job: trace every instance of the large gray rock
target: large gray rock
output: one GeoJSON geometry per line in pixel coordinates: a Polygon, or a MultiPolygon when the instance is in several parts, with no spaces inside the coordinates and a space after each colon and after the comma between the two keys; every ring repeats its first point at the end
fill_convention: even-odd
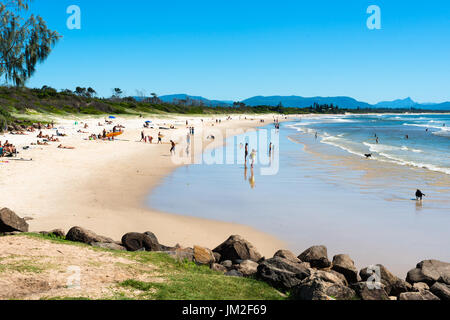
{"type": "Polygon", "coordinates": [[[245,276],[251,276],[257,273],[258,263],[255,262],[250,260],[246,260],[244,261],[238,265],[237,270],[240,272],[245,276]]]}
{"type": "Polygon", "coordinates": [[[429,291],[428,291],[424,290],[426,291],[413,292],[409,292],[401,293],[398,298],[398,300],[440,300],[439,298],[429,291]]]}
{"type": "Polygon", "coordinates": [[[355,266],[353,260],[346,254],[341,254],[334,256],[332,264],[332,270],[333,270],[340,273],[344,275],[347,280],[350,284],[358,282],[358,271],[355,266]]]}
{"type": "Polygon", "coordinates": [[[295,256],[291,251],[287,250],[278,250],[274,255],[274,257],[279,257],[284,258],[293,262],[297,263],[301,263],[302,261],[295,256]]]}
{"type": "Polygon", "coordinates": [[[251,260],[257,263],[262,257],[261,255],[252,244],[244,239],[238,235],[231,236],[224,242],[214,249],[213,252],[219,253],[221,261],[228,260],[234,261],[237,260],[251,260]]]}
{"type": "Polygon", "coordinates": [[[127,248],[128,251],[143,251],[141,250],[150,251],[161,251],[161,246],[160,246],[156,237],[149,235],[145,233],[126,233],[122,238],[122,245],[127,248]]]}
{"type": "Polygon", "coordinates": [[[430,289],[431,292],[442,300],[449,301],[450,299],[450,285],[449,285],[442,283],[436,282],[430,289]]]}
{"type": "Polygon", "coordinates": [[[331,282],[326,281],[318,278],[314,278],[308,277],[299,285],[295,287],[292,291],[292,298],[302,300],[351,300],[356,296],[355,291],[348,287],[338,284],[331,282]]]}
{"type": "Polygon", "coordinates": [[[233,261],[238,260],[251,260],[257,262],[263,257],[261,255],[252,244],[240,236],[235,235],[230,237],[224,242],[212,251],[217,252],[220,256],[220,261],[229,260],[233,261]]]}
{"type": "Polygon", "coordinates": [[[274,287],[284,290],[290,289],[300,284],[302,280],[309,276],[311,274],[311,270],[302,265],[280,257],[273,257],[275,258],[268,259],[264,261],[258,266],[257,271],[257,276],[262,280],[269,283],[274,287]]]}
{"type": "Polygon", "coordinates": [[[15,232],[28,232],[29,230],[29,226],[27,222],[23,219],[16,215],[14,212],[7,208],[4,208],[0,210],[0,233],[15,232]]]}
{"type": "Polygon", "coordinates": [[[410,284],[394,275],[384,266],[379,264],[373,266],[364,268],[360,272],[360,276],[362,281],[367,281],[372,276],[372,280],[375,282],[380,282],[384,285],[384,289],[388,295],[393,296],[397,296],[401,293],[411,291],[412,287],[410,284]],[[379,270],[379,274],[374,273],[375,269],[379,270]],[[377,276],[380,276],[380,279],[376,279],[377,276]]]}
{"type": "Polygon", "coordinates": [[[409,283],[413,284],[418,282],[422,282],[427,283],[430,287],[436,282],[440,282],[450,284],[450,263],[448,263],[436,260],[424,260],[417,264],[416,268],[409,271],[406,279],[409,283]]]}
{"type": "Polygon", "coordinates": [[[298,258],[299,259],[304,262],[309,262],[312,268],[327,268],[331,266],[331,262],[328,260],[327,249],[325,246],[312,246],[299,255],[298,258]]]}
{"type": "Polygon", "coordinates": [[[430,289],[428,285],[426,283],[420,282],[416,282],[418,283],[414,283],[413,286],[412,291],[418,292],[421,291],[425,291],[430,289]]]}
{"type": "Polygon", "coordinates": [[[385,286],[381,283],[371,283],[370,285],[366,282],[359,282],[357,283],[352,285],[351,287],[362,300],[390,300],[389,296],[388,295],[385,290],[385,286]]]}
{"type": "Polygon", "coordinates": [[[95,233],[89,230],[79,227],[74,227],[69,230],[69,231],[66,236],[66,240],[77,242],[80,242],[88,244],[97,243],[115,243],[115,241],[110,238],[98,235],[95,233]]]}
{"type": "Polygon", "coordinates": [[[211,266],[211,269],[215,271],[224,273],[228,271],[227,268],[222,265],[217,263],[213,263],[211,266]]]}

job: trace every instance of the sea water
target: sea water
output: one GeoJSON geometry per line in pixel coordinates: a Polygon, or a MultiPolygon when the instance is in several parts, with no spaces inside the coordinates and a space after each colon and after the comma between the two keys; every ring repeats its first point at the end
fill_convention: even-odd
{"type": "MultiPolygon", "coordinates": [[[[380,262],[402,277],[419,261],[430,258],[450,261],[450,212],[449,137],[444,123],[450,123],[450,117],[443,115],[386,115],[362,116],[346,115],[342,116],[320,116],[283,123],[273,143],[279,160],[279,170],[273,175],[260,174],[262,165],[257,162],[253,168],[238,161],[232,164],[197,164],[180,167],[149,195],[148,206],[161,211],[248,225],[273,235],[285,241],[287,248],[298,254],[309,246],[322,244],[328,246],[330,258],[337,253],[349,253],[359,268],[380,262]],[[419,186],[427,196],[422,203],[415,202],[414,193],[419,186]],[[364,157],[364,153],[372,153],[373,157],[370,161],[364,157]]],[[[238,138],[229,138],[226,144],[235,148],[238,159],[244,156],[238,138]]],[[[250,145],[250,151],[254,148],[260,153],[267,153],[267,146],[250,145]]],[[[259,130],[273,130],[273,124],[259,130]]]]}

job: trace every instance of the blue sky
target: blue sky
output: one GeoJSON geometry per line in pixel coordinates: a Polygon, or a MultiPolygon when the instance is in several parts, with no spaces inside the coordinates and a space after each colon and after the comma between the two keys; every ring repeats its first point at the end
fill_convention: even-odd
{"type": "Polygon", "coordinates": [[[202,0],[138,0],[134,1],[78,0],[34,0],[32,10],[41,16],[63,36],[46,62],[39,66],[36,73],[27,85],[33,87],[48,85],[60,89],[92,86],[101,96],[111,96],[111,88],[120,87],[129,95],[136,95],[136,89],[160,94],[183,93],[227,100],[240,100],[256,95],[349,96],[372,103],[383,100],[410,97],[419,102],[450,101],[450,3],[444,0],[417,1],[397,0],[393,1],[331,0],[304,1],[202,0]],[[377,4],[381,10],[382,30],[369,30],[366,25],[368,5],[377,4]],[[71,5],[78,5],[81,9],[81,30],[68,30],[66,8],[71,5]]]}

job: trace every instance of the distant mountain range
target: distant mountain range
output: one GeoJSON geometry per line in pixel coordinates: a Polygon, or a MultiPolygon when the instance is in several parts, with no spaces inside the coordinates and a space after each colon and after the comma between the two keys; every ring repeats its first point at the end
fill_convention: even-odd
{"type": "MultiPolygon", "coordinates": [[[[262,105],[273,106],[277,106],[280,104],[285,107],[292,107],[305,108],[311,106],[315,103],[322,104],[332,104],[341,108],[351,109],[362,108],[408,109],[411,108],[426,110],[439,110],[446,111],[450,110],[450,102],[436,103],[418,103],[409,98],[390,101],[383,101],[376,104],[371,104],[357,100],[353,98],[344,96],[330,97],[312,97],[290,96],[255,96],[239,102],[244,103],[249,106],[258,106],[262,105]]],[[[177,100],[190,100],[208,106],[232,106],[234,101],[218,100],[213,100],[198,96],[193,96],[185,94],[174,94],[172,95],[164,95],[159,97],[163,102],[171,103],[177,100]]]]}

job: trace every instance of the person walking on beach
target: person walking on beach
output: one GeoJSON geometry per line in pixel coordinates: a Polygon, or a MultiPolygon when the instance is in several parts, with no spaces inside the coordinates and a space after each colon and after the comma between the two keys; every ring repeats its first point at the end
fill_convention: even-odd
{"type": "Polygon", "coordinates": [[[272,148],[273,146],[272,141],[269,145],[269,157],[271,157],[272,153],[272,148]]]}
{"type": "Polygon", "coordinates": [[[170,139],[171,147],[170,151],[171,155],[175,154],[175,147],[176,145],[174,141],[172,139],[171,141],[170,139]]]}
{"type": "Polygon", "coordinates": [[[144,131],[141,131],[141,138],[140,142],[143,142],[141,141],[145,140],[145,136],[144,131]]]}

